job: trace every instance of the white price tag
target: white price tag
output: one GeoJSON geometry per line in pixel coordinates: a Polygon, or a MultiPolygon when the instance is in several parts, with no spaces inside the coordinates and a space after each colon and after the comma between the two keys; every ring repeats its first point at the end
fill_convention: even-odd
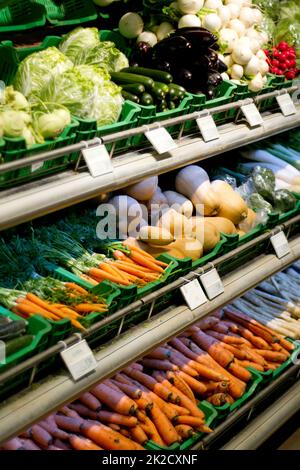
{"type": "Polygon", "coordinates": [[[224,287],[219,275],[216,269],[214,267],[213,269],[206,273],[200,276],[200,279],[203,286],[205,290],[207,296],[210,301],[224,292],[224,287]]]}
{"type": "Polygon", "coordinates": [[[270,239],[273,246],[276,254],[279,259],[280,259],[289,254],[290,253],[290,249],[288,241],[286,236],[284,232],[282,231],[281,231],[275,235],[273,235],[270,239]]]}
{"type": "Polygon", "coordinates": [[[76,381],[80,379],[94,370],[95,370],[97,363],[93,354],[85,339],[81,341],[71,346],[60,353],[62,358],[72,377],[76,381]]]}
{"type": "Polygon", "coordinates": [[[83,149],[82,154],[84,158],[89,170],[92,177],[96,177],[107,174],[113,172],[113,168],[110,156],[105,146],[103,145],[97,145],[90,148],[83,149]]]}
{"type": "Polygon", "coordinates": [[[259,126],[263,124],[263,120],[255,104],[251,103],[252,104],[245,105],[241,107],[241,110],[250,126],[250,127],[254,127],[259,126]]]}
{"type": "Polygon", "coordinates": [[[145,136],[150,142],[154,148],[158,153],[158,154],[162,154],[170,151],[173,150],[178,147],[176,143],[166,129],[162,127],[156,129],[145,132],[145,136]]]}
{"type": "Polygon", "coordinates": [[[210,115],[207,116],[201,117],[196,120],[197,124],[202,135],[204,141],[207,142],[214,140],[219,139],[219,133],[213,117],[210,115]]]}
{"type": "Polygon", "coordinates": [[[45,162],[38,162],[31,165],[31,172],[34,172],[38,170],[43,167],[44,163],[45,162]]]}
{"type": "Polygon", "coordinates": [[[285,116],[289,116],[295,114],[296,114],[297,111],[291,97],[288,93],[286,93],[282,95],[276,97],[278,103],[283,115],[285,116]]]}
{"type": "Polygon", "coordinates": [[[198,280],[196,279],[179,288],[190,310],[193,310],[197,308],[207,302],[207,298],[198,280]]]}

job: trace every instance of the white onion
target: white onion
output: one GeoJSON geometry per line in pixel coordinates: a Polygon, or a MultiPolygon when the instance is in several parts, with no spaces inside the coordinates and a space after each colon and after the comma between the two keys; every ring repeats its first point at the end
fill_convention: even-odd
{"type": "Polygon", "coordinates": [[[258,73],[249,83],[248,87],[250,91],[257,92],[259,91],[263,88],[264,84],[263,78],[261,74],[262,73],[258,73]]]}
{"type": "Polygon", "coordinates": [[[230,21],[228,26],[235,31],[240,37],[244,35],[246,30],[245,26],[239,19],[235,18],[230,21]]]}
{"type": "Polygon", "coordinates": [[[206,8],[216,10],[223,5],[222,0],[206,0],[204,6],[206,8]]]}
{"type": "Polygon", "coordinates": [[[138,36],[137,41],[138,42],[144,42],[148,44],[152,47],[158,42],[157,40],[157,36],[152,32],[148,31],[144,31],[138,36]]]}
{"type": "Polygon", "coordinates": [[[245,70],[245,75],[250,76],[256,75],[256,74],[260,72],[260,61],[256,56],[252,56],[252,57],[246,66],[244,70],[245,70]]]}
{"type": "Polygon", "coordinates": [[[200,18],[196,15],[192,14],[188,14],[181,17],[178,24],[178,28],[193,27],[201,27],[201,22],[200,18]]]}
{"type": "Polygon", "coordinates": [[[233,61],[240,65],[245,65],[249,62],[253,55],[253,54],[250,48],[242,45],[237,45],[236,47],[235,45],[232,55],[233,61]]]}
{"type": "Polygon", "coordinates": [[[231,68],[230,73],[232,78],[235,79],[240,79],[242,78],[244,74],[244,70],[242,66],[238,64],[234,64],[231,68]]]}
{"type": "Polygon", "coordinates": [[[220,42],[223,43],[227,44],[227,48],[225,52],[228,53],[232,52],[233,49],[236,41],[237,41],[238,37],[237,33],[233,30],[229,28],[224,28],[219,31],[220,36],[220,42]]]}
{"type": "Polygon", "coordinates": [[[220,18],[217,14],[213,13],[206,15],[203,21],[203,26],[210,31],[214,33],[220,30],[222,26],[222,22],[220,18]]]}
{"type": "Polygon", "coordinates": [[[201,10],[204,4],[204,0],[178,0],[177,3],[179,10],[182,14],[194,14],[198,13],[199,10],[201,10]]]}
{"type": "Polygon", "coordinates": [[[231,12],[228,6],[221,6],[218,10],[218,15],[220,18],[223,24],[223,26],[227,24],[230,21],[231,17],[231,12]]]}
{"type": "Polygon", "coordinates": [[[253,13],[253,9],[249,7],[242,7],[239,14],[239,18],[244,24],[247,28],[251,27],[255,22],[255,19],[253,13]]]}
{"type": "Polygon", "coordinates": [[[240,14],[241,8],[238,4],[233,4],[231,3],[227,5],[230,10],[231,14],[231,18],[234,19],[234,18],[238,18],[240,14]]]}

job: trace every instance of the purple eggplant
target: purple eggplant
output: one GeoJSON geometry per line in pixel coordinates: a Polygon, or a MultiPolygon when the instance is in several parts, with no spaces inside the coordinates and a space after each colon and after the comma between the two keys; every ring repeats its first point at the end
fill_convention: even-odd
{"type": "Polygon", "coordinates": [[[130,59],[130,65],[133,66],[137,65],[138,66],[144,66],[148,65],[151,60],[152,47],[147,43],[143,42],[138,42],[134,47],[131,54],[130,59]]]}
{"type": "Polygon", "coordinates": [[[166,38],[158,43],[153,47],[152,54],[152,59],[157,60],[162,59],[171,62],[177,62],[179,58],[180,60],[186,57],[188,53],[192,50],[192,45],[185,37],[178,35],[180,36],[174,36],[166,38]]]}
{"type": "Polygon", "coordinates": [[[215,45],[218,40],[217,36],[212,33],[204,28],[198,27],[200,28],[195,27],[191,28],[182,28],[177,32],[173,33],[170,37],[171,38],[180,36],[186,38],[192,45],[195,51],[209,48],[215,45]]]}

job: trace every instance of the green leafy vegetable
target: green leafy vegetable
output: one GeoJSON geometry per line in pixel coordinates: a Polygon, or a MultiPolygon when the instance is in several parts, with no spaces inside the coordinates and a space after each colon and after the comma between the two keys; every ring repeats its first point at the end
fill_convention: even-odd
{"type": "Polygon", "coordinates": [[[53,77],[48,86],[43,89],[40,96],[43,101],[47,102],[58,103],[68,108],[71,114],[83,119],[92,119],[96,120],[99,126],[111,124],[117,121],[121,113],[123,101],[120,88],[109,80],[109,75],[105,70],[94,65],[82,65],[73,68],[55,77],[53,77]]]}
{"type": "Polygon", "coordinates": [[[85,62],[86,64],[97,65],[106,68],[110,72],[118,72],[124,68],[129,66],[129,62],[126,56],[120,51],[116,48],[114,43],[109,41],[105,41],[100,43],[87,54],[85,62]]]}
{"type": "Polygon", "coordinates": [[[256,192],[269,202],[273,204],[273,194],[275,190],[275,176],[272,170],[267,169],[260,166],[257,166],[252,174],[252,178],[256,192]]]}
{"type": "Polygon", "coordinates": [[[263,211],[269,214],[273,211],[272,205],[265,200],[261,195],[257,193],[252,193],[249,197],[247,202],[249,207],[256,212],[261,211],[263,211]]]}
{"type": "Polygon", "coordinates": [[[290,191],[282,189],[283,190],[277,190],[274,195],[274,207],[275,211],[277,211],[281,213],[287,212],[295,208],[296,203],[296,199],[295,197],[290,191]]]}
{"type": "Polygon", "coordinates": [[[64,37],[59,46],[60,51],[63,53],[76,65],[84,64],[86,62],[86,58],[89,54],[91,50],[95,48],[100,42],[99,33],[97,28],[86,28],[78,27],[70,32],[64,37]]]}
{"type": "Polygon", "coordinates": [[[31,101],[36,101],[42,89],[48,85],[52,78],[56,77],[60,74],[73,67],[73,63],[55,47],[51,47],[42,51],[36,52],[28,56],[20,63],[14,81],[14,87],[31,101]]]}

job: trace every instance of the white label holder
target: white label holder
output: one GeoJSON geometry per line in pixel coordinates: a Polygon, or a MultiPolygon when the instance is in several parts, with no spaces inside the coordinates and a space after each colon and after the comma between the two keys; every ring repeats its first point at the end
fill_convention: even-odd
{"type": "Polygon", "coordinates": [[[177,144],[167,130],[163,127],[158,127],[158,128],[151,130],[146,131],[145,134],[146,137],[152,145],[157,152],[159,154],[163,154],[172,150],[176,149],[178,146],[177,144]]]}
{"type": "Polygon", "coordinates": [[[286,236],[284,232],[280,230],[280,232],[272,236],[270,239],[276,254],[279,259],[283,258],[284,257],[290,253],[290,249],[288,241],[286,236]]]}
{"type": "Polygon", "coordinates": [[[240,108],[244,115],[250,127],[255,127],[263,125],[263,119],[258,109],[254,103],[249,103],[251,104],[244,105],[240,108]]]}
{"type": "Polygon", "coordinates": [[[86,340],[82,340],[77,343],[67,348],[60,353],[63,360],[73,379],[76,381],[80,379],[95,370],[97,363],[93,354],[86,340]]]}
{"type": "Polygon", "coordinates": [[[180,290],[190,310],[193,310],[199,307],[208,301],[208,300],[198,280],[199,279],[193,279],[195,280],[189,282],[181,287],[180,286],[180,290]]]}
{"type": "Polygon", "coordinates": [[[285,117],[296,114],[297,111],[294,103],[292,100],[291,96],[287,93],[275,97],[278,103],[282,113],[285,117]]]}
{"type": "Polygon", "coordinates": [[[207,296],[210,301],[224,292],[224,287],[219,275],[216,269],[212,268],[211,270],[206,273],[205,273],[200,276],[200,280],[203,286],[207,296]]]}
{"type": "Polygon", "coordinates": [[[208,116],[199,117],[196,121],[204,141],[209,142],[220,138],[219,132],[217,128],[216,124],[212,116],[210,115],[206,115],[208,116]]]}
{"type": "Polygon", "coordinates": [[[113,173],[113,168],[111,159],[108,152],[106,148],[103,144],[99,144],[92,147],[88,147],[82,150],[82,155],[87,165],[89,170],[92,177],[96,177],[111,173],[113,173]]]}

